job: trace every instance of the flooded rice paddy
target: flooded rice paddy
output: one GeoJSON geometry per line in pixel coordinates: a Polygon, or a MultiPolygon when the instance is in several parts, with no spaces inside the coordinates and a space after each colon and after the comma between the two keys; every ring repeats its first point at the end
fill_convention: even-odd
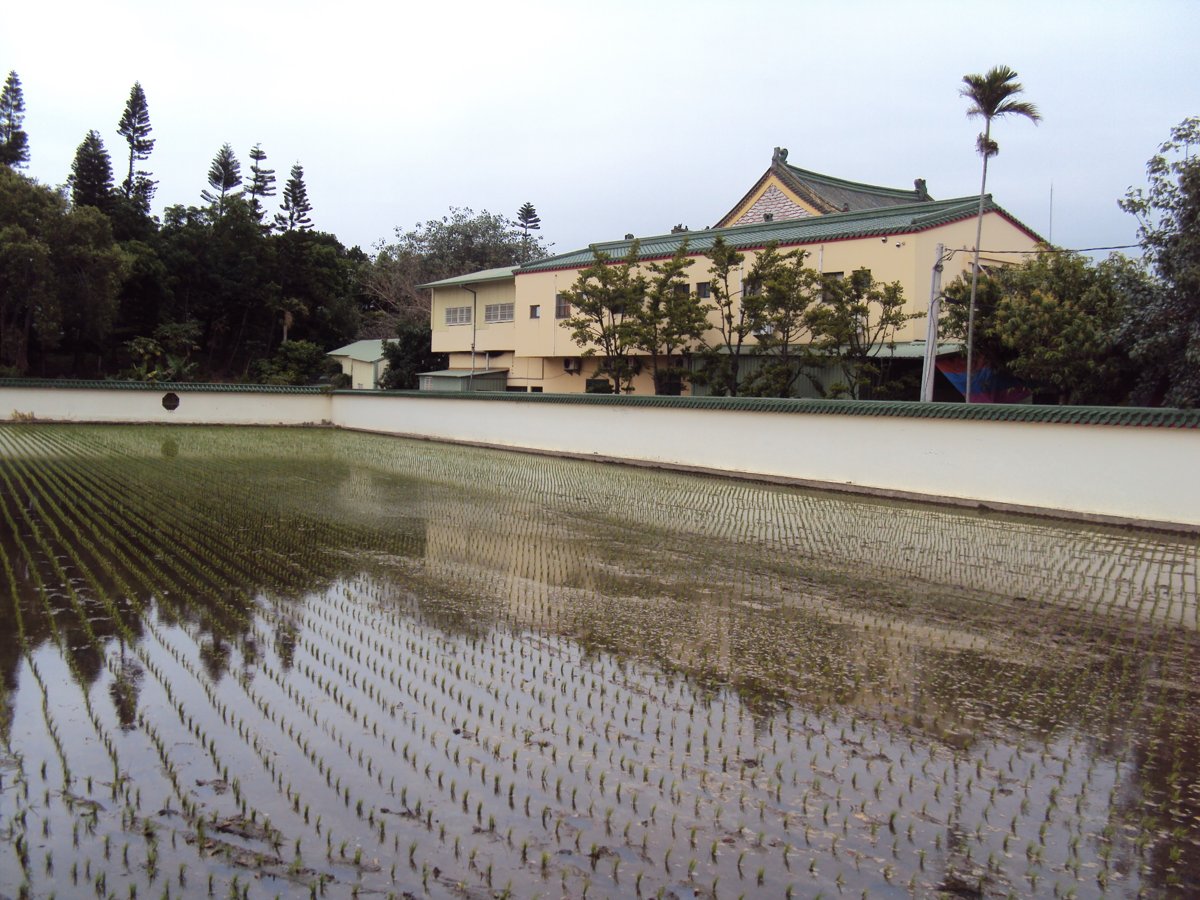
{"type": "Polygon", "coordinates": [[[0,895],[15,897],[556,897],[1167,896],[1200,894],[1200,683],[1195,540],[835,497],[785,488],[321,430],[2,425],[0,437],[0,895]]]}

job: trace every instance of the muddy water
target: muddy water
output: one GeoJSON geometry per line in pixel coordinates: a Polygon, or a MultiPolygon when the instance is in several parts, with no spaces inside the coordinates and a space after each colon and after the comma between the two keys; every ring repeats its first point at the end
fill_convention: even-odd
{"type": "Polygon", "coordinates": [[[1200,726],[1196,542],[1142,533],[840,498],[787,489],[328,431],[69,427],[0,425],[0,894],[40,896],[639,896],[1175,895],[1200,893],[1200,726]]]}

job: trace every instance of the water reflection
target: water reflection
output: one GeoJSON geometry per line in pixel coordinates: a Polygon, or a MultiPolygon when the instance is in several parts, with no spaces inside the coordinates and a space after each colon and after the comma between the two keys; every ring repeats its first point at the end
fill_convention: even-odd
{"type": "MultiPolygon", "coordinates": [[[[551,638],[581,671],[633,679],[631,665],[687,684],[687,714],[714,722],[733,704],[753,723],[736,763],[745,778],[781,735],[807,775],[803,816],[852,795],[881,801],[887,789],[871,760],[887,761],[887,784],[907,782],[928,820],[902,813],[918,830],[936,822],[940,888],[1038,889],[1036,877],[1079,875],[1083,865],[1111,872],[1125,884],[1200,890],[1200,723],[1197,710],[1197,549],[1193,542],[1113,529],[1052,526],[1040,521],[835,498],[795,490],[324,431],[17,427],[0,427],[0,497],[6,518],[0,544],[10,584],[0,610],[0,673],[13,710],[31,690],[28,662],[41,649],[58,648],[85,689],[104,678],[115,727],[133,732],[140,712],[166,705],[178,722],[215,715],[177,705],[168,670],[210,692],[224,720],[229,697],[243,696],[237,721],[297,703],[287,687],[294,676],[335,703],[363,689],[346,675],[367,639],[411,620],[470,654],[500,631],[532,646],[551,638]],[[1062,816],[1049,834],[985,837],[981,824],[1000,814],[1023,823],[1023,792],[1072,789],[1097,807],[1062,816]],[[938,761],[948,796],[919,782],[938,761]],[[971,855],[982,847],[997,856],[985,866],[971,855]]],[[[727,778],[730,754],[690,725],[668,752],[727,778]]],[[[896,821],[879,812],[861,852],[896,821]]],[[[298,704],[290,714],[309,729],[325,721],[298,704]]],[[[480,671],[456,672],[461,691],[488,679],[480,671]]],[[[21,747],[32,760],[46,748],[21,747]]]]}

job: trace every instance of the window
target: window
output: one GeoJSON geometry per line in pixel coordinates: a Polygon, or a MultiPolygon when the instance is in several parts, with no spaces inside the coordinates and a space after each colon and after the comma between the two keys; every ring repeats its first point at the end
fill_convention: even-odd
{"type": "Polygon", "coordinates": [[[568,318],[572,315],[571,305],[562,294],[556,294],[555,303],[555,319],[562,319],[568,318]]]}
{"type": "Polygon", "coordinates": [[[448,307],[445,311],[445,325],[463,325],[471,323],[471,314],[472,310],[470,306],[464,306],[460,307],[448,307]]]}
{"type": "Polygon", "coordinates": [[[685,283],[674,284],[673,289],[675,297],[681,299],[688,297],[689,293],[689,285],[685,283]]]}
{"type": "Polygon", "coordinates": [[[761,279],[747,279],[742,281],[743,293],[744,297],[756,297],[761,293],[762,287],[761,279]]]}
{"type": "Polygon", "coordinates": [[[508,303],[489,304],[485,306],[485,323],[511,322],[514,318],[514,303],[510,302],[508,303]]]}
{"type": "Polygon", "coordinates": [[[529,312],[529,319],[540,319],[540,305],[530,305],[529,312]]]}
{"type": "MultiPolygon", "coordinates": [[[[838,271],[834,272],[826,272],[823,276],[827,284],[830,285],[835,282],[844,280],[844,272],[838,271]]],[[[825,302],[831,302],[834,297],[834,291],[828,286],[822,289],[822,300],[825,302]]]]}
{"type": "Polygon", "coordinates": [[[710,297],[710,282],[700,282],[696,284],[696,296],[700,299],[706,299],[710,297]]]}

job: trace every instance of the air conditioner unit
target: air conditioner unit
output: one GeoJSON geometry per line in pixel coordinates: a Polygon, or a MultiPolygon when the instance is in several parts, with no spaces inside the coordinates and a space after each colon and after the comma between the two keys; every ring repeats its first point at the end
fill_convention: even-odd
{"type": "Polygon", "coordinates": [[[580,358],[564,358],[563,363],[564,371],[570,373],[579,373],[581,370],[581,364],[582,362],[580,358]]]}

